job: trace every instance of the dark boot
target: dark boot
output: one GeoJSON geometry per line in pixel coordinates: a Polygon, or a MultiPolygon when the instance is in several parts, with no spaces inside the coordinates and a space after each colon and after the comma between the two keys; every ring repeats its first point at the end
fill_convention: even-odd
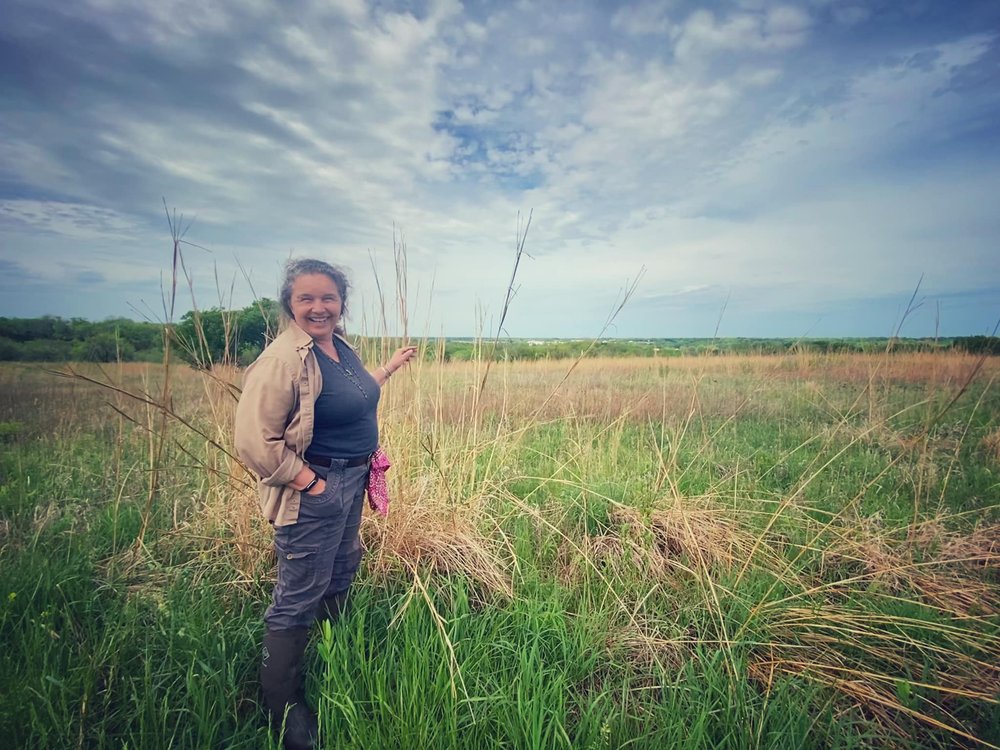
{"type": "Polygon", "coordinates": [[[349,595],[349,591],[343,591],[322,600],[318,615],[319,620],[328,619],[335,624],[342,616],[346,616],[350,611],[351,607],[351,601],[349,595]]]}
{"type": "Polygon", "coordinates": [[[312,750],[317,747],[318,721],[316,715],[306,706],[302,670],[303,655],[308,641],[308,629],[268,630],[264,637],[263,657],[260,670],[260,679],[264,702],[276,732],[284,725],[284,747],[288,750],[312,750]]]}

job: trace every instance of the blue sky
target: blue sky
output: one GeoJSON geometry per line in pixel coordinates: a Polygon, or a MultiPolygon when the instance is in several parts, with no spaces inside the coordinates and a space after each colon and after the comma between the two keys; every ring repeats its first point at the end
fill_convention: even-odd
{"type": "MultiPolygon", "coordinates": [[[[693,2],[418,2],[201,0],[0,0],[0,316],[162,317],[161,286],[170,269],[171,247],[162,200],[191,221],[186,259],[198,305],[245,306],[255,293],[274,297],[281,265],[291,254],[322,257],[347,267],[355,287],[350,330],[374,330],[376,303],[373,265],[391,294],[394,232],[406,238],[410,333],[469,335],[495,324],[510,276],[519,213],[534,215],[506,332],[521,337],[597,335],[625,285],[642,273],[639,286],[610,333],[624,337],[757,336],[884,336],[893,331],[920,277],[922,306],[905,321],[904,336],[987,334],[1000,314],[1000,3],[857,0],[693,2]]],[[[185,289],[178,309],[192,304],[185,289]]]]}

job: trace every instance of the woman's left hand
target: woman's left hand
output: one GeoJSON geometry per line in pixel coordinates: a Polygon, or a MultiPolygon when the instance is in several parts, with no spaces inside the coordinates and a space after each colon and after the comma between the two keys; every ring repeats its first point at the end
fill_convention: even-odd
{"type": "Polygon", "coordinates": [[[392,374],[409,363],[416,355],[418,347],[414,346],[405,346],[396,350],[387,365],[385,365],[386,369],[392,374]]]}

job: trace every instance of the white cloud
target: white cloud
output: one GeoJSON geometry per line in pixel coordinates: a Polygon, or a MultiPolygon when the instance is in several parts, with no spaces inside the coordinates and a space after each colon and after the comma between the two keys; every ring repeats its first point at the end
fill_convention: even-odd
{"type": "Polygon", "coordinates": [[[800,8],[783,5],[771,8],[761,13],[735,13],[726,17],[717,19],[715,14],[708,10],[699,10],[691,14],[677,32],[676,55],[680,60],[688,60],[721,51],[742,52],[781,52],[800,46],[807,39],[811,24],[809,16],[800,8]]]}
{"type": "Polygon", "coordinates": [[[211,40],[234,30],[244,23],[266,18],[272,10],[268,3],[257,0],[219,0],[210,4],[196,0],[86,0],[78,4],[62,4],[58,10],[86,22],[98,24],[118,42],[129,45],[152,46],[168,56],[206,57],[212,54],[211,40]]]}
{"type": "Polygon", "coordinates": [[[57,156],[40,144],[29,142],[25,137],[0,140],[0,162],[11,179],[20,183],[51,188],[57,185],[64,185],[75,178],[71,171],[59,160],[57,156]]]}
{"type": "Polygon", "coordinates": [[[776,206],[802,195],[804,186],[812,184],[821,190],[825,184],[836,185],[867,169],[871,159],[910,140],[930,137],[947,129],[947,122],[955,117],[956,96],[949,96],[946,88],[957,70],[979,60],[989,47],[990,38],[974,36],[934,48],[935,60],[928,65],[916,66],[909,64],[916,52],[863,73],[848,83],[841,98],[813,108],[803,119],[779,120],[760,128],[743,144],[738,157],[711,186],[712,190],[732,195],[740,203],[759,197],[764,189],[776,206]]]}
{"type": "MultiPolygon", "coordinates": [[[[951,289],[970,288],[995,274],[979,234],[990,237],[984,196],[997,192],[997,160],[987,153],[973,176],[954,147],[936,166],[911,164],[915,154],[990,116],[989,96],[954,89],[957,78],[989,58],[995,39],[952,32],[904,43],[891,34],[868,56],[843,53],[840,23],[879,23],[848,11],[857,4],[799,6],[760,0],[687,13],[679,3],[650,1],[609,9],[596,2],[567,8],[532,2],[464,8],[456,2],[432,2],[425,8],[346,0],[298,4],[295,13],[279,14],[271,6],[222,3],[171,22],[164,17],[187,6],[104,3],[87,11],[110,38],[66,35],[68,64],[53,46],[38,80],[67,82],[66,105],[5,103],[0,128],[0,178],[25,189],[21,199],[77,206],[64,217],[25,205],[3,205],[4,236],[24,253],[59,268],[58,238],[75,233],[78,244],[113,257],[135,237],[151,257],[165,247],[161,195],[197,218],[190,238],[215,250],[189,259],[201,285],[237,274],[234,255],[252,271],[259,291],[271,294],[280,261],[290,253],[330,256],[354,269],[360,299],[372,299],[367,252],[376,250],[385,266],[395,225],[406,233],[413,285],[440,295],[432,327],[467,333],[478,301],[494,310],[509,277],[517,210],[535,209],[512,334],[535,335],[532,325],[559,320],[578,335],[600,322],[624,281],[646,266],[641,299],[650,305],[715,305],[733,288],[735,305],[758,299],[775,309],[893,288],[893,271],[904,288],[920,268],[951,289]],[[959,245],[945,254],[937,238],[949,234],[959,245]]],[[[154,265],[140,264],[128,271],[155,280],[154,265]]],[[[95,277],[118,278],[105,266],[94,265],[95,277]]]]}
{"type": "Polygon", "coordinates": [[[33,230],[60,235],[73,240],[117,239],[136,239],[138,228],[133,220],[113,210],[84,204],[20,199],[0,200],[0,226],[17,231],[33,230]]]}
{"type": "Polygon", "coordinates": [[[675,4],[672,0],[645,0],[645,1],[622,6],[613,15],[611,21],[611,27],[624,33],[638,36],[664,34],[672,30],[672,25],[669,15],[675,4]]]}

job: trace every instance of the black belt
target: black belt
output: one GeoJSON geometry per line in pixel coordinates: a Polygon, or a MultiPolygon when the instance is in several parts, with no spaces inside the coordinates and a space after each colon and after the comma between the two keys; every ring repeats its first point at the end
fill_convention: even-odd
{"type": "Polygon", "coordinates": [[[346,459],[312,454],[307,452],[304,456],[307,462],[324,467],[331,467],[335,462],[346,461],[343,466],[346,468],[359,466],[368,464],[371,458],[371,454],[346,459]]]}

